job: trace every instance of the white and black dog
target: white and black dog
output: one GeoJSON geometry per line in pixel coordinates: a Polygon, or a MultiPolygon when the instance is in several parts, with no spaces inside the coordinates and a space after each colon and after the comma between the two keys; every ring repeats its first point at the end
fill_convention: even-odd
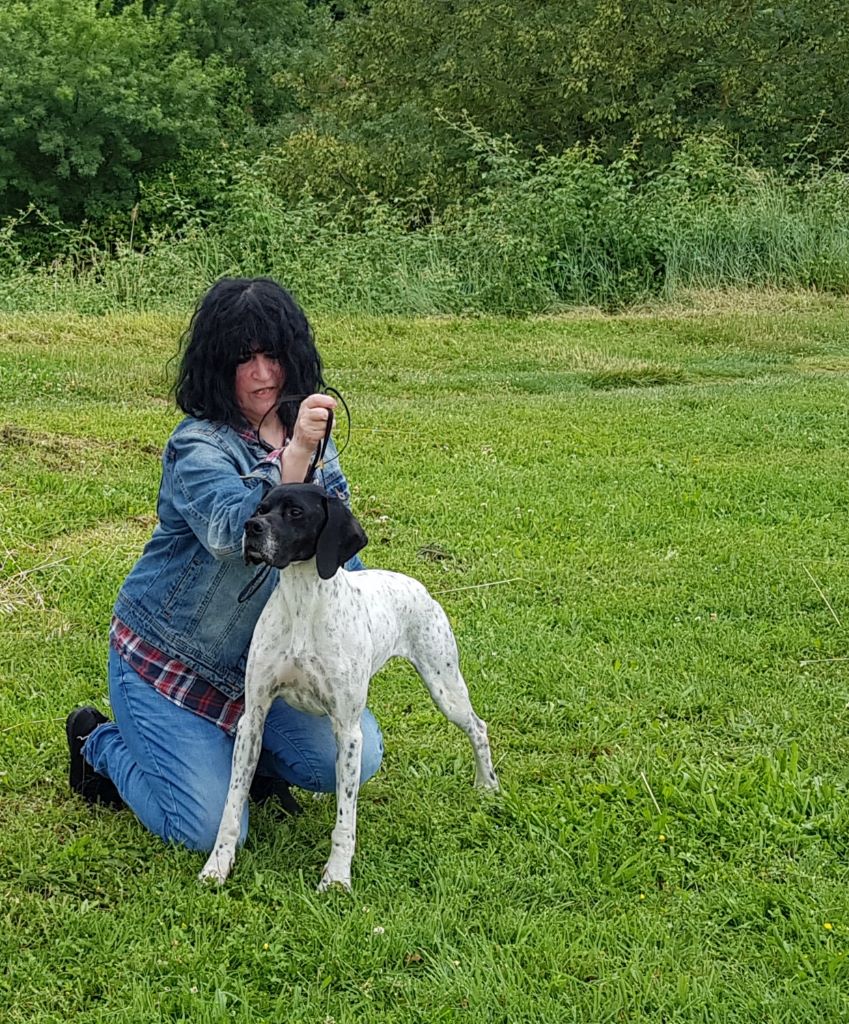
{"type": "Polygon", "coordinates": [[[242,813],[260,753],[265,720],[273,699],[280,697],[297,710],[330,717],[337,747],[336,781],[337,813],[330,854],[319,885],[320,891],[336,883],[350,889],[362,745],[360,718],[366,706],[370,678],[393,656],[405,657],[415,666],[440,711],[470,737],[476,764],[475,785],[497,790],[485,723],[474,713],[460,669],[456,642],[444,611],[419,582],[399,573],[376,570],[348,572],[340,567],[368,543],[364,531],[344,502],[312,484],[283,484],[271,490],[246,525],[243,544],[246,561],[272,565],[284,571],[256,625],[246,667],[245,710],[237,729],[229,791],[214,847],[199,877],[224,883],[234,863],[242,813]]]}

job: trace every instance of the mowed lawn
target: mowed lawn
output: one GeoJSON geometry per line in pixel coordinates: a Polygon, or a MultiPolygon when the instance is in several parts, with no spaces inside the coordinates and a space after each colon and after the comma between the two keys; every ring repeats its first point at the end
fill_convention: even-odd
{"type": "Polygon", "coordinates": [[[463,735],[442,720],[410,667],[393,662],[373,683],[371,704],[386,732],[385,766],[361,794],[353,895],[315,893],[334,817],[334,799],[308,800],[297,822],[258,809],[230,882],[218,892],[196,882],[203,856],[164,846],[127,814],[90,809],[67,791],[64,717],[78,703],[107,704],[104,667],[111,601],[153,526],[161,447],[176,419],[163,373],[182,325],[178,318],[22,316],[0,322],[0,1015],[6,1021],[439,1022],[844,1021],[849,1007],[849,306],[776,302],[769,308],[710,314],[519,321],[318,320],[316,327],[329,381],[347,396],[354,423],[343,461],[369,541],[367,563],[416,575],[442,600],[454,625],[473,702],[488,725],[503,792],[493,799],[474,792],[472,754],[463,735]]]}

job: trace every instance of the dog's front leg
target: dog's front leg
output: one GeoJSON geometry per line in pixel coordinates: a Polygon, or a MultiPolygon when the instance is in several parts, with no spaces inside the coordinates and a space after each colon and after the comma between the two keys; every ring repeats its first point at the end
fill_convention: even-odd
{"type": "Polygon", "coordinates": [[[260,755],[263,731],[269,705],[255,705],[245,711],[239,722],[233,753],[230,784],[226,801],[214,846],[206,863],[198,876],[201,881],[212,880],[222,885],[231,871],[235,858],[241,823],[242,814],[260,755]]]}
{"type": "Polygon", "coordinates": [[[319,893],[336,884],[349,891],[351,887],[351,866],[355,845],[357,802],[361,773],[362,749],[362,732],[360,723],[361,709],[352,719],[343,721],[333,720],[333,729],[337,747],[336,778],[337,816],[331,839],[331,852],[318,887],[319,893]]]}

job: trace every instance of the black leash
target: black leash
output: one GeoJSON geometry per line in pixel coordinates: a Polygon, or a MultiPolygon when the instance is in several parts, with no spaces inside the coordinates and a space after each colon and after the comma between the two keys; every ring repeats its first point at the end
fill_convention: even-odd
{"type": "Polygon", "coordinates": [[[238,603],[243,603],[251,598],[265,582],[271,570],[272,566],[266,562],[257,572],[254,576],[242,590],[238,597],[238,603]]]}
{"type": "Polygon", "coordinates": [[[318,444],[309,466],[303,483],[312,483],[314,475],[317,469],[323,467],[323,460],[329,444],[334,419],[332,410],[328,410],[328,416],[326,424],[324,437],[318,444]]]}
{"type": "MultiPolygon", "coordinates": [[[[329,444],[334,423],[334,415],[332,410],[328,410],[328,418],[323,439],[319,444],[306,475],[304,482],[308,483],[312,482],[315,471],[323,466],[325,455],[329,444]]],[[[342,451],[344,451],[350,441],[351,429],[351,418],[350,411],[343,397],[335,388],[328,387],[324,390],[328,394],[333,394],[341,404],[345,411],[347,422],[347,434],[344,446],[337,451],[336,459],[342,451]]]]}

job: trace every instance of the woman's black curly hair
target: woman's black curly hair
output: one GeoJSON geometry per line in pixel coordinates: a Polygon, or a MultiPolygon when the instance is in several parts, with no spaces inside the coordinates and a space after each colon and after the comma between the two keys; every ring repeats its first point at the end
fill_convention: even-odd
{"type": "Polygon", "coordinates": [[[291,436],[301,399],[325,387],[321,362],[307,318],[293,297],[270,277],[252,278],[223,278],[216,282],[200,300],[180,344],[180,361],[174,388],[177,405],[188,415],[231,425],[244,424],[244,417],[235,399],[235,373],[237,365],[253,352],[260,351],[278,360],[284,372],[283,399],[278,408],[279,418],[291,436]],[[299,396],[294,400],[286,400],[285,395],[299,396]]]}

